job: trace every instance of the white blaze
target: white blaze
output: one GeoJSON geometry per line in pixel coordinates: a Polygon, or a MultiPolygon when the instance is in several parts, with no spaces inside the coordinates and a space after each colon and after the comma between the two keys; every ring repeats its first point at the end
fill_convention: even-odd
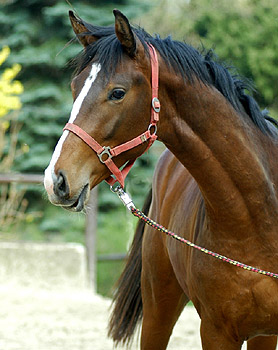
{"type": "MultiPolygon", "coordinates": [[[[73,105],[68,123],[73,123],[78,115],[84,100],[86,97],[101,68],[101,64],[93,64],[89,75],[85,82],[83,87],[81,91],[75,101],[73,105]]],[[[65,130],[59,140],[56,146],[50,162],[48,167],[46,168],[45,172],[44,185],[48,193],[53,192],[53,183],[54,171],[55,165],[59,158],[62,150],[63,144],[69,132],[68,130],[65,130]]]]}

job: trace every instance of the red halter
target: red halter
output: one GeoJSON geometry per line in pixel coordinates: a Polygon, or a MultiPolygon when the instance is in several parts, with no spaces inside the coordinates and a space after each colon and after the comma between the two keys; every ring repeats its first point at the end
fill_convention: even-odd
{"type": "Polygon", "coordinates": [[[69,130],[80,138],[92,149],[96,152],[101,162],[106,165],[114,176],[113,178],[111,175],[105,181],[111,186],[115,184],[118,181],[122,188],[124,187],[124,181],[136,159],[130,160],[126,163],[122,170],[117,167],[113,161],[112,158],[149,140],[148,148],[144,151],[145,153],[157,138],[156,133],[157,126],[156,125],[159,119],[160,106],[160,102],[158,98],[159,65],[155,49],[152,45],[148,44],[150,49],[152,76],[152,99],[151,120],[147,131],[129,141],[126,142],[113,148],[102,146],[92,137],[78,126],[72,123],[67,123],[63,130],[69,130]],[[151,129],[155,129],[152,133],[151,129]]]}

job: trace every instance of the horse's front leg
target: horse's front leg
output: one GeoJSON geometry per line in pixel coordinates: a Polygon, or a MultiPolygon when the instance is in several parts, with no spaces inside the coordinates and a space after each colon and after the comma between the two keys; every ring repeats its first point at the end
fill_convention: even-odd
{"type": "Polygon", "coordinates": [[[239,340],[235,339],[231,336],[228,336],[227,332],[220,328],[214,326],[211,320],[207,320],[201,319],[201,334],[202,346],[203,350],[240,350],[242,346],[243,342],[239,340]]]}
{"type": "Polygon", "coordinates": [[[141,350],[162,350],[166,349],[173,328],[181,312],[188,301],[188,299],[178,282],[173,271],[169,258],[165,251],[161,237],[157,232],[148,232],[153,230],[147,228],[144,234],[143,253],[142,266],[141,287],[143,306],[143,316],[141,338],[141,350]]]}
{"type": "Polygon", "coordinates": [[[275,350],[277,345],[277,336],[258,336],[247,341],[247,350],[275,350]]]}

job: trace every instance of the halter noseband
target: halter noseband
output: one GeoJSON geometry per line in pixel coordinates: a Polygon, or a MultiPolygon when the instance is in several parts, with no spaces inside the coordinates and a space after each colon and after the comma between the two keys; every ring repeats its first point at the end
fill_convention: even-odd
{"type": "Polygon", "coordinates": [[[157,56],[155,48],[152,45],[148,44],[151,58],[152,86],[152,99],[151,120],[147,131],[129,141],[112,148],[108,146],[102,146],[92,137],[86,132],[78,126],[72,123],[67,123],[64,128],[63,131],[67,130],[73,133],[84,141],[91,149],[95,151],[98,156],[101,163],[105,164],[110,171],[114,176],[110,175],[105,181],[112,187],[117,181],[124,189],[124,181],[134,163],[137,158],[128,161],[121,171],[113,161],[112,158],[141,144],[147,141],[149,142],[148,146],[144,152],[145,153],[157,138],[156,133],[158,119],[159,121],[160,103],[158,96],[159,68],[157,56]]]}

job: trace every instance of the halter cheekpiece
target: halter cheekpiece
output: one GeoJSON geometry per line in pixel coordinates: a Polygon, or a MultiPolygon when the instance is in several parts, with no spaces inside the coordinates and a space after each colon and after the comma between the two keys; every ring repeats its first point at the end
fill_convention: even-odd
{"type": "Polygon", "coordinates": [[[63,130],[67,130],[73,133],[84,141],[91,149],[95,151],[98,156],[101,163],[105,164],[112,174],[105,181],[111,186],[118,182],[123,189],[125,179],[131,168],[136,160],[136,158],[128,161],[124,166],[122,170],[119,169],[113,161],[112,158],[117,156],[122,153],[148,141],[148,146],[144,152],[145,153],[157,138],[156,134],[157,128],[157,122],[159,121],[160,103],[158,97],[159,75],[159,68],[156,50],[151,44],[148,44],[151,59],[152,85],[152,89],[151,118],[149,127],[145,132],[129,141],[112,148],[108,146],[102,146],[92,137],[86,132],[78,126],[72,123],[67,123],[63,130]]]}

